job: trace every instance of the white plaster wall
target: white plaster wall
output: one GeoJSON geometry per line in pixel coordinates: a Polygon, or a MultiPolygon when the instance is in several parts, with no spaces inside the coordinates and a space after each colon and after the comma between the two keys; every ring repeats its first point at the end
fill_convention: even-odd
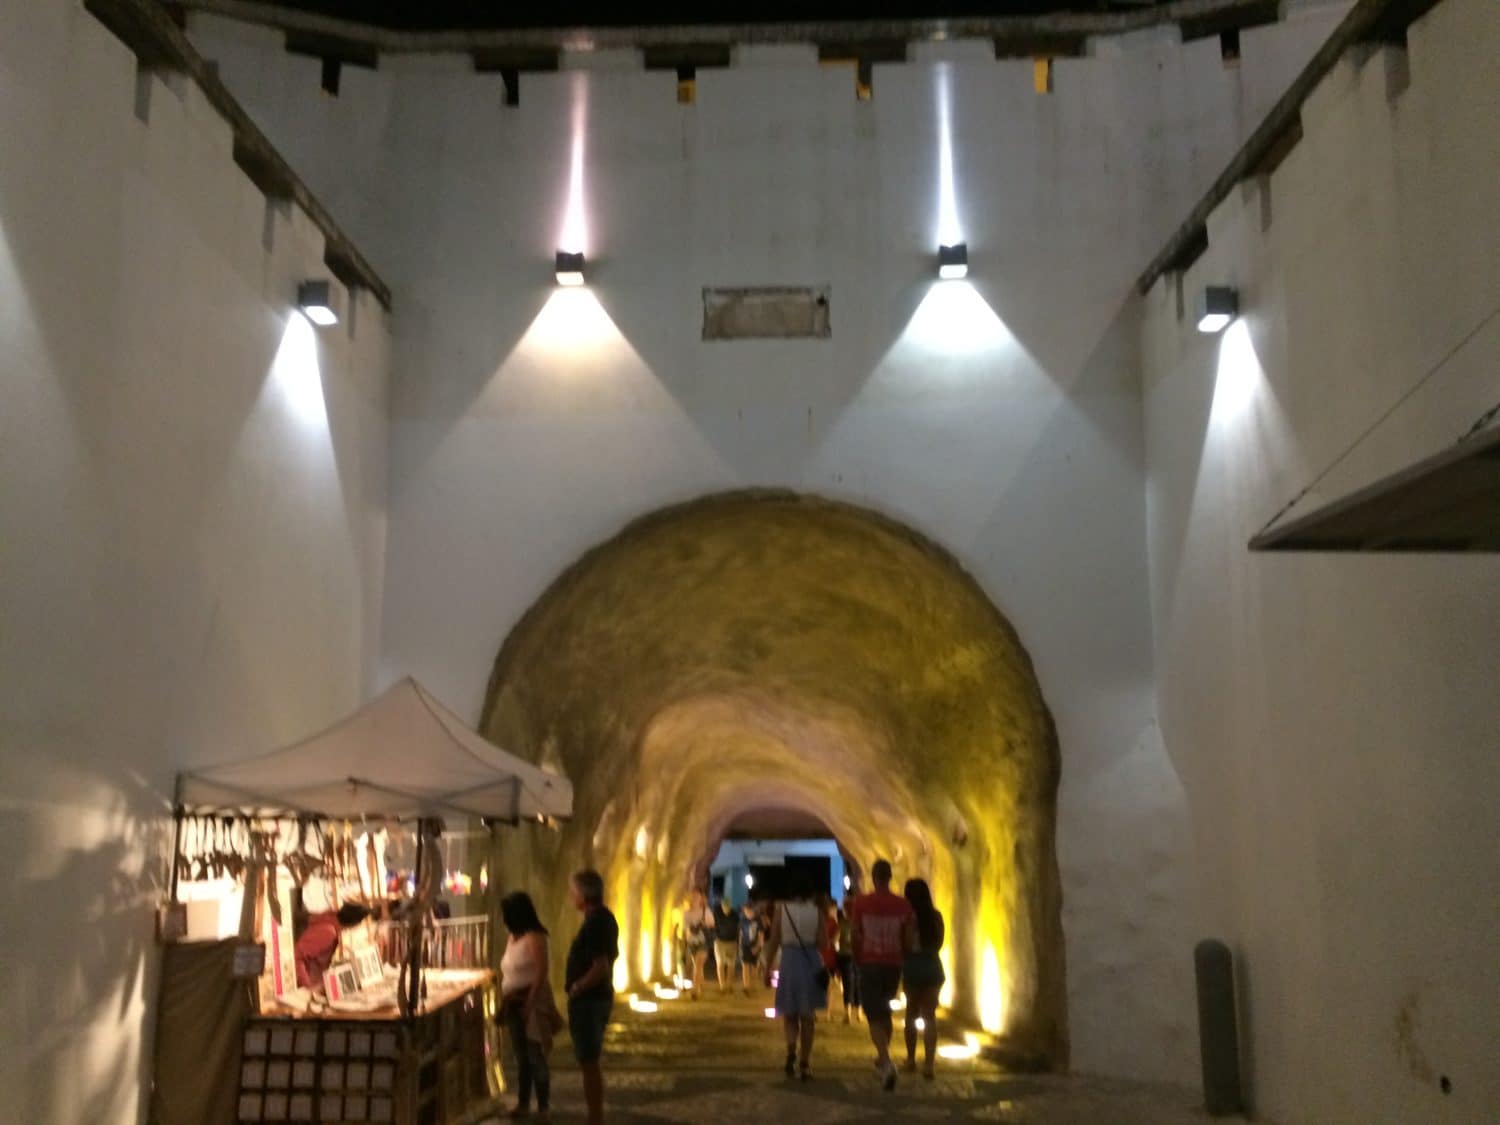
{"type": "Polygon", "coordinates": [[[628,59],[572,59],[563,74],[522,77],[520,107],[505,108],[499,76],[473,76],[459,60],[394,61],[375,72],[346,68],[339,98],[319,95],[316,61],[285,55],[276,36],[208,19],[193,25],[204,52],[395,284],[391,527],[381,677],[414,673],[467,716],[476,717],[492,660],[512,624],[567,564],[635,516],[709,491],[776,484],[864,503],[910,523],[954,551],[1018,627],[1057,719],[1065,759],[1060,828],[1074,1059],[1079,1068],[1188,1079],[1195,1074],[1184,801],[1155,723],[1147,573],[1137,333],[1128,300],[1132,280],[1340,14],[1299,7],[1290,22],[1246,33],[1242,65],[1225,69],[1215,39],[1186,45],[1159,34],[1100,44],[1094,57],[1057,62],[1055,95],[1033,93],[1030,62],[997,63],[967,43],[924,49],[913,63],[876,68],[874,102],[857,103],[850,71],[818,67],[809,49],[744,50],[732,69],[700,72],[695,106],[678,106],[673,75],[643,72],[628,59]],[[699,340],[701,286],[830,282],[834,336],[826,342],[708,344],[699,340]],[[937,287],[939,91],[947,85],[957,209],[972,261],[971,284],[937,287]],[[574,132],[583,138],[589,293],[556,293],[550,267],[563,225],[574,132]]]}
{"type": "Polygon", "coordinates": [[[1229,941],[1239,960],[1247,1077],[1259,1116],[1285,1123],[1476,1122],[1500,1118],[1496,1012],[1500,1010],[1500,817],[1500,561],[1491,556],[1250,555],[1246,540],[1428,372],[1434,376],[1295,511],[1300,513],[1452,444],[1500,393],[1500,81],[1500,8],[1487,0],[1446,0],[1410,30],[1408,56],[1389,50],[1341,65],[1303,110],[1305,137],[1269,180],[1246,186],[1213,214],[1208,252],[1185,274],[1184,298],[1212,280],[1239,286],[1244,318],[1220,338],[1204,337],[1177,315],[1174,285],[1161,282],[1145,302],[1148,504],[1160,716],[1168,750],[1187,791],[1198,855],[1197,888],[1205,928],[1229,941]]]}
{"type": "Polygon", "coordinates": [[[0,12],[0,847],[9,860],[0,905],[6,996],[0,1008],[0,1117],[26,1123],[129,1122],[143,1116],[155,995],[153,910],[163,889],[173,776],[182,765],[268,749],[357,706],[374,674],[384,543],[387,330],[379,304],[361,297],[354,324],[316,334],[300,317],[289,331],[289,307],[299,278],[323,275],[321,233],[299,212],[275,222],[272,249],[263,246],[265,201],[231,162],[231,134],[194,86],[151,89],[149,125],[135,116],[135,59],[75,2],[5,0],[0,12]]]}

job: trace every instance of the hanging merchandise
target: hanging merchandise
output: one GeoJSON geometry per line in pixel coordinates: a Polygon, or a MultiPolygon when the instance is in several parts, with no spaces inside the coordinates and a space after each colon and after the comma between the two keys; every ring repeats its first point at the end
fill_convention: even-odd
{"type": "MultiPolygon", "coordinates": [[[[450,918],[445,896],[468,899],[477,891],[462,846],[444,849],[442,815],[460,831],[493,842],[493,824],[565,819],[572,811],[569,782],[490,745],[411,680],[405,680],[342,722],[284,749],[179,777],[170,894],[162,915],[191,913],[191,924],[162,925],[163,939],[176,939],[173,955],[163,957],[162,993],[179,999],[161,1007],[154,1086],[174,1106],[170,1125],[209,1119],[208,1104],[235,1104],[242,1120],[416,1120],[425,1105],[469,1116],[489,1109],[497,1048],[486,1015],[495,1005],[489,932],[492,903],[476,902],[467,916],[450,918]],[[211,990],[202,983],[203,966],[242,973],[231,989],[211,990]],[[203,1027],[235,1024],[208,1049],[203,1027]],[[223,946],[224,958],[194,957],[188,951],[223,946]],[[197,994],[213,1011],[196,1011],[181,999],[197,994]],[[237,997],[249,1009],[227,1007],[225,997],[237,997]]],[[[489,883],[486,865],[477,871],[481,890],[489,883]]]]}

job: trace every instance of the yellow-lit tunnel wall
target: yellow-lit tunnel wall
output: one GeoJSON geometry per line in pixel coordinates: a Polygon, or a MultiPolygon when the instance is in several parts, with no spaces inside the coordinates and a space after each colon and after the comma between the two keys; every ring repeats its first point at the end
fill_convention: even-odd
{"type": "Polygon", "coordinates": [[[955,1014],[1060,1067],[1067,1059],[1064,959],[1054,835],[1059,759],[1055,731],[1028,657],[1014,630],[952,556],[899,523],[848,505],[781,491],[716,495],[649,515],[586,554],[548,589],[505,640],[490,681],[481,728],[494,742],[563,770],[575,785],[575,818],[559,832],[505,833],[499,874],[504,886],[530,889],[554,934],[558,961],[577,922],[566,904],[566,876],[584,865],[601,870],[622,928],[623,973],[635,984],[662,975],[673,913],[737,817],[757,809],[789,809],[821,821],[864,870],[879,855],[892,859],[898,879],[926,876],[949,922],[951,1006],[955,1014]]]}

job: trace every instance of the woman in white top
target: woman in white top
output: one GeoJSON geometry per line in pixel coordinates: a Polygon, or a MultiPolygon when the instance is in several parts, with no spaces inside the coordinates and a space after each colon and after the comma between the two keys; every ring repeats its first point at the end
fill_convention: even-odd
{"type": "Polygon", "coordinates": [[[823,976],[823,951],[828,947],[828,936],[821,909],[814,900],[811,880],[800,874],[794,877],[791,898],[775,910],[766,949],[766,966],[772,964],[777,950],[782,951],[776,994],[776,1013],[783,1021],[786,1045],[785,1074],[790,1078],[798,1065],[802,1081],[810,1079],[810,1055],[813,1043],[816,1011],[827,1008],[827,978],[823,976]]]}
{"type": "Polygon", "coordinates": [[[511,1119],[528,1116],[533,1089],[536,1095],[538,1122],[550,1121],[550,1073],[548,1061],[552,1037],[562,1022],[551,993],[548,971],[549,957],[547,930],[542,926],[531,898],[524,892],[515,892],[505,897],[500,904],[501,917],[509,935],[501,962],[502,1018],[508,1031],[518,1068],[518,1103],[508,1114],[511,1119]]]}
{"type": "Polygon", "coordinates": [[[703,891],[694,889],[690,897],[688,907],[684,914],[682,924],[684,937],[691,965],[691,999],[697,1000],[702,991],[704,967],[706,960],[708,943],[712,938],[714,924],[713,915],[703,891]]]}

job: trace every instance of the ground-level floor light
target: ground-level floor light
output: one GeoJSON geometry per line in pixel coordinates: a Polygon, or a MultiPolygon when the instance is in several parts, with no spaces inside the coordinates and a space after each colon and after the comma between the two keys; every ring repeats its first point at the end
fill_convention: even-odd
{"type": "Polygon", "coordinates": [[[332,283],[326,279],[304,281],[299,284],[297,296],[297,304],[302,313],[313,323],[320,326],[329,326],[337,324],[339,319],[335,303],[332,283]]]}
{"type": "Polygon", "coordinates": [[[1238,313],[1237,291],[1233,287],[1223,286],[1207,286],[1199,294],[1196,311],[1198,331],[1207,334],[1218,333],[1228,326],[1238,313]]]}
{"type": "Polygon", "coordinates": [[[938,1047],[938,1057],[949,1060],[972,1060],[979,1055],[981,1046],[979,1038],[972,1033],[966,1033],[962,1044],[943,1044],[938,1047]]]}
{"type": "Polygon", "coordinates": [[[570,252],[558,250],[555,259],[555,275],[559,286],[574,287],[583,285],[585,260],[583,252],[570,252]]]}
{"type": "Polygon", "coordinates": [[[956,280],[966,277],[968,270],[968,258],[966,242],[939,246],[938,263],[939,278],[943,280],[956,280]]]}
{"type": "Polygon", "coordinates": [[[773,1007],[769,1007],[763,1010],[766,1018],[771,1019],[775,1019],[777,1015],[777,1010],[773,1007]]]}

